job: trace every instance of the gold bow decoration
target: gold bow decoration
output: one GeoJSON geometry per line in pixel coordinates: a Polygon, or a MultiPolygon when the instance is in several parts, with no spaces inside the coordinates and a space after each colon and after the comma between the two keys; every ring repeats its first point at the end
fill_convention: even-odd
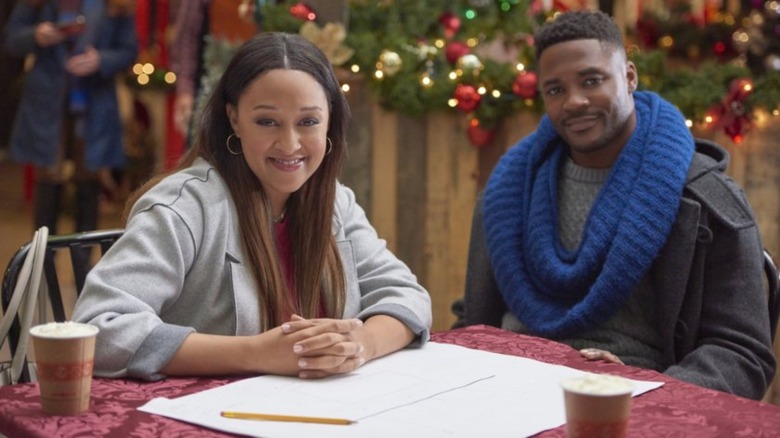
{"type": "Polygon", "coordinates": [[[346,37],[346,30],[342,23],[327,23],[321,28],[315,23],[311,21],[306,21],[301,27],[299,31],[300,35],[314,44],[321,49],[332,65],[339,66],[343,64],[353,56],[354,50],[342,44],[346,37]]]}

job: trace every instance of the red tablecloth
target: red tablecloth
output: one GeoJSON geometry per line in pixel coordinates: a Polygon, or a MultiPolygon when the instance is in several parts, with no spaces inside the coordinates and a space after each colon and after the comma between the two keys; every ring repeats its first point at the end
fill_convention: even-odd
{"type": "MultiPolygon", "coordinates": [[[[432,337],[434,341],[529,358],[595,372],[617,374],[634,379],[663,381],[666,385],[634,399],[628,436],[645,437],[699,437],[703,436],[746,437],[780,437],[780,407],[758,402],[703,388],[672,379],[656,372],[601,362],[588,362],[568,346],[538,338],[520,335],[485,326],[476,326],[463,329],[434,333],[432,337]]],[[[98,378],[93,381],[91,409],[87,413],[74,417],[47,416],[40,410],[38,386],[33,383],[0,388],[0,432],[9,437],[127,437],[216,437],[233,436],[135,410],[153,397],[173,398],[226,384],[238,379],[172,378],[157,382],[98,378]]],[[[565,437],[563,426],[540,434],[545,437],[565,437]]]]}

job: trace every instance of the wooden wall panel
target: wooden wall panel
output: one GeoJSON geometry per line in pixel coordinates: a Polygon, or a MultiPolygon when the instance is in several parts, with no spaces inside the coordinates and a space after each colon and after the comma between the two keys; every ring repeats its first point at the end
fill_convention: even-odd
{"type": "MultiPolygon", "coordinates": [[[[369,90],[365,87],[355,87],[346,95],[352,114],[352,120],[347,140],[347,156],[341,174],[340,180],[354,191],[358,204],[370,215],[369,209],[372,191],[372,181],[373,137],[372,120],[374,107],[369,90]]],[[[342,81],[352,79],[346,74],[342,81]]]]}
{"type": "Polygon", "coordinates": [[[397,184],[397,204],[396,255],[408,264],[419,279],[426,279],[428,265],[425,260],[424,246],[426,239],[426,223],[429,219],[426,215],[426,187],[431,182],[426,173],[427,151],[430,146],[426,130],[426,120],[413,118],[401,114],[398,118],[397,132],[397,161],[398,165],[395,179],[388,182],[397,184]]]}
{"type": "Polygon", "coordinates": [[[462,297],[465,278],[469,234],[474,203],[477,190],[476,169],[478,165],[478,151],[465,139],[464,120],[456,115],[441,113],[429,115],[427,124],[428,136],[427,152],[428,156],[427,170],[426,225],[425,260],[426,264],[424,284],[432,294],[435,331],[448,329],[455,320],[449,309],[453,301],[462,297]]]}
{"type": "Polygon", "coordinates": [[[369,212],[369,218],[381,237],[387,241],[388,246],[392,251],[396,251],[397,235],[396,213],[397,209],[397,186],[396,182],[398,153],[397,149],[398,115],[384,110],[377,105],[373,103],[371,122],[371,166],[370,171],[371,191],[372,195],[368,205],[363,207],[369,212]]]}

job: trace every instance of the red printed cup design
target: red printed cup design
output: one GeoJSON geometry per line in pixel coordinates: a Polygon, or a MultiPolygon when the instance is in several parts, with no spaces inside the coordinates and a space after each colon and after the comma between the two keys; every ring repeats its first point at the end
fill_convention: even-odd
{"type": "Polygon", "coordinates": [[[566,380],[562,383],[566,413],[566,433],[569,438],[591,437],[610,438],[626,437],[630,415],[633,386],[627,379],[616,376],[586,373],[582,376],[566,380]]]}
{"type": "Polygon", "coordinates": [[[55,415],[76,415],[87,411],[89,407],[96,336],[99,330],[95,326],[71,322],[41,324],[30,330],[34,346],[37,379],[39,384],[42,409],[45,413],[55,415]]]}
{"type": "Polygon", "coordinates": [[[36,370],[38,378],[50,381],[68,382],[67,381],[79,380],[85,377],[89,377],[92,375],[94,360],[67,364],[47,363],[43,363],[39,361],[36,364],[36,370]]]}

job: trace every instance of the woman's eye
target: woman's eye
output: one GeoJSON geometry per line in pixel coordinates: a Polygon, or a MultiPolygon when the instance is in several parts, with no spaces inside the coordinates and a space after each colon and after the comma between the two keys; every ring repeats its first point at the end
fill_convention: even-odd
{"type": "Polygon", "coordinates": [[[319,124],[320,123],[319,120],[312,118],[308,118],[310,119],[305,119],[301,121],[301,125],[304,126],[314,126],[319,124]]]}
{"type": "Polygon", "coordinates": [[[277,124],[274,120],[270,119],[258,119],[256,123],[261,126],[276,126],[277,124]]]}

